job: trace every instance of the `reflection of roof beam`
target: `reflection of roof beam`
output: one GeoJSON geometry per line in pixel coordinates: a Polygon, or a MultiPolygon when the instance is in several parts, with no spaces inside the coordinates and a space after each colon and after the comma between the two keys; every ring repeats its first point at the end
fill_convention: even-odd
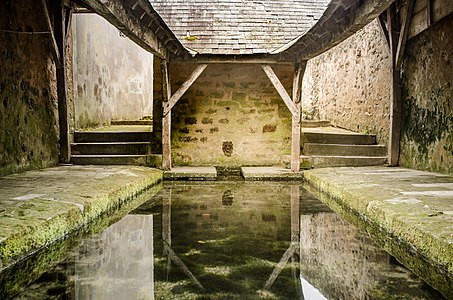
{"type": "Polygon", "coordinates": [[[132,6],[126,6],[131,1],[109,0],[83,0],[92,10],[104,18],[140,46],[146,50],[163,59],[167,59],[170,52],[177,54],[186,54],[187,52],[173,34],[154,11],[149,3],[139,0],[134,5],[137,9],[137,13],[132,6]],[[138,15],[138,3],[141,12],[139,16],[138,15]]]}
{"type": "Polygon", "coordinates": [[[171,248],[168,244],[167,241],[164,241],[164,251],[168,254],[170,258],[183,272],[185,274],[201,289],[204,290],[204,288],[201,284],[193,274],[184,263],[176,254],[171,248]]]}

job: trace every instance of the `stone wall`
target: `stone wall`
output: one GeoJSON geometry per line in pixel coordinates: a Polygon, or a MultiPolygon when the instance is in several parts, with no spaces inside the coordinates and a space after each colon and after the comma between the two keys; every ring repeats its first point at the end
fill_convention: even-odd
{"type": "MultiPolygon", "coordinates": [[[[210,165],[228,167],[233,167],[247,165],[276,165],[281,163],[283,155],[290,155],[291,114],[259,65],[237,64],[210,64],[172,110],[172,158],[175,165],[210,165]]],[[[190,74],[196,65],[191,64],[173,63],[171,67],[171,80],[173,94],[190,74]]],[[[289,92],[292,84],[293,66],[275,66],[275,71],[289,92]]]]}
{"type": "Polygon", "coordinates": [[[407,167],[445,173],[453,174],[453,47],[453,14],[408,41],[403,68],[403,115],[401,145],[400,164],[407,167]]]}
{"type": "Polygon", "coordinates": [[[153,56],[125,37],[114,27],[101,17],[94,14],[74,15],[73,25],[74,45],[74,65],[75,121],[76,128],[84,128],[107,124],[112,120],[137,120],[143,117],[152,115],[153,71],[153,56]]]}
{"type": "Polygon", "coordinates": [[[330,120],[332,124],[358,132],[376,134],[379,142],[383,144],[387,142],[389,127],[389,113],[391,78],[391,59],[386,40],[381,32],[377,21],[374,21],[357,33],[335,47],[313,59],[309,60],[303,82],[303,118],[310,120],[330,120]]]}
{"type": "Polygon", "coordinates": [[[0,39],[1,43],[0,58],[1,63],[0,82],[0,175],[55,165],[58,160],[58,124],[55,68],[51,54],[51,45],[49,35],[40,33],[47,30],[44,14],[42,10],[40,1],[0,1],[0,39]]]}

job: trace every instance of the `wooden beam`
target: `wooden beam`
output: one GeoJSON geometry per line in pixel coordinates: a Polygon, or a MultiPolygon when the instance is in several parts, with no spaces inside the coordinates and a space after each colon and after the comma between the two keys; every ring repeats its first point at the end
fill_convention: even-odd
{"type": "Polygon", "coordinates": [[[69,36],[72,25],[72,21],[74,9],[75,8],[71,7],[66,11],[65,24],[66,27],[65,32],[65,43],[67,43],[69,36]]]}
{"type": "Polygon", "coordinates": [[[392,81],[391,90],[390,113],[390,122],[388,146],[388,164],[391,166],[397,166],[399,161],[401,125],[401,110],[402,106],[401,99],[401,82],[400,71],[397,67],[397,57],[396,55],[398,47],[398,41],[399,39],[398,34],[399,30],[398,26],[399,22],[395,2],[389,8],[387,12],[387,20],[389,29],[390,47],[392,58],[392,81]]]}
{"type": "Polygon", "coordinates": [[[379,26],[381,30],[382,35],[385,37],[387,44],[388,47],[390,47],[390,45],[389,34],[388,29],[384,20],[384,19],[386,12],[383,12],[380,16],[379,14],[378,21],[380,26],[379,26]]]}
{"type": "Polygon", "coordinates": [[[263,64],[261,67],[268,77],[281,97],[293,116],[298,115],[299,111],[295,104],[293,102],[291,98],[288,94],[284,87],[271,67],[267,64],[263,64]]]}
{"type": "Polygon", "coordinates": [[[398,46],[396,51],[395,64],[397,71],[401,68],[403,56],[406,44],[410,26],[411,21],[414,8],[415,0],[407,0],[407,2],[405,8],[405,13],[398,40],[398,46]]]}
{"type": "MultiPolygon", "coordinates": [[[[52,46],[52,51],[56,65],[59,69],[61,67],[61,63],[60,50],[59,50],[52,24],[51,19],[50,21],[50,16],[46,0],[42,0],[41,2],[43,7],[46,21],[46,24],[50,33],[50,37],[52,46]]],[[[58,24],[55,25],[58,26],[58,24]]]]}
{"type": "Polygon", "coordinates": [[[233,55],[226,55],[204,54],[198,54],[193,57],[190,57],[186,59],[175,57],[171,62],[190,62],[204,64],[222,63],[223,64],[267,64],[290,65],[294,65],[294,59],[288,60],[281,60],[280,55],[276,54],[255,54],[233,55]]]}
{"type": "MultiPolygon", "coordinates": [[[[162,170],[171,170],[172,165],[171,162],[171,111],[169,111],[168,114],[163,116],[162,125],[162,170]]],[[[162,109],[171,97],[171,88],[169,78],[168,65],[167,61],[163,61],[161,67],[162,65],[162,85],[163,101],[163,105],[162,109]]]]}
{"type": "Polygon", "coordinates": [[[306,60],[301,63],[296,63],[295,65],[293,81],[293,90],[292,92],[293,96],[292,100],[296,107],[298,111],[297,115],[292,114],[292,124],[291,147],[291,172],[300,172],[300,159],[301,137],[301,103],[302,81],[306,66],[306,60]]]}
{"type": "Polygon", "coordinates": [[[164,116],[166,116],[182,96],[202,73],[206,68],[208,64],[201,64],[200,66],[199,64],[187,79],[175,93],[170,97],[169,101],[165,102],[164,105],[164,113],[163,111],[164,116]]]}

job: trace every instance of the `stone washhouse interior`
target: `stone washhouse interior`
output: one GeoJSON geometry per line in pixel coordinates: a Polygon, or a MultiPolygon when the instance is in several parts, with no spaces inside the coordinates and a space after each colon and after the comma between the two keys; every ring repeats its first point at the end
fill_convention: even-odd
{"type": "MultiPolygon", "coordinates": [[[[173,264],[206,299],[296,299],[352,299],[453,299],[453,46],[453,2],[448,0],[56,0],[5,0],[0,3],[0,287],[0,299],[29,299],[31,294],[22,294],[50,269],[60,265],[81,235],[103,232],[99,243],[110,244],[120,232],[129,232],[126,245],[132,246],[136,241],[132,234],[146,228],[139,240],[153,245],[153,229],[163,240],[163,253],[168,256],[167,277],[173,264]],[[267,233],[288,231],[290,243],[280,255],[269,278],[254,295],[243,291],[229,295],[209,286],[215,279],[204,280],[187,254],[179,253],[171,236],[178,236],[177,228],[193,230],[206,226],[200,221],[181,223],[184,218],[209,218],[222,224],[243,224],[258,237],[267,234],[237,207],[239,199],[264,198],[267,190],[275,212],[265,207],[258,220],[278,226],[267,233]],[[360,275],[330,269],[329,252],[304,246],[324,242],[336,245],[338,235],[354,235],[357,230],[366,234],[397,267],[406,268],[435,294],[417,296],[403,289],[377,292],[386,285],[371,275],[369,282],[379,282],[372,288],[353,283],[339,287],[324,278],[340,276],[345,282],[360,275]],[[222,199],[216,205],[233,210],[225,219],[207,211],[218,207],[187,199],[184,193],[196,195],[202,185],[209,187],[205,194],[222,199]],[[296,260],[300,263],[292,272],[298,293],[281,295],[271,289],[296,260]],[[321,201],[326,208],[307,218],[303,198],[321,201]],[[148,199],[158,199],[161,206],[159,215],[144,212],[157,210],[143,204],[148,199]],[[311,269],[301,259],[315,251],[321,256],[309,260],[323,266],[311,269]],[[245,186],[222,187],[233,178],[245,186]],[[108,227],[119,220],[131,227],[108,227]],[[333,224],[331,229],[321,230],[320,223],[333,224]],[[135,222],[126,220],[132,215],[141,215],[135,222]],[[285,220],[283,207],[292,210],[285,220]],[[346,228],[341,218],[355,226],[346,228]],[[327,210],[339,215],[324,217],[327,210]],[[326,276],[314,269],[328,270],[326,276]],[[305,225],[312,235],[303,231],[305,225]]],[[[174,287],[163,294],[157,274],[140,276],[154,283],[151,291],[125,282],[122,293],[98,294],[68,279],[59,295],[68,299],[122,299],[193,299],[174,287]]],[[[364,246],[354,251],[367,258],[384,256],[364,246]]],[[[118,254],[124,264],[139,265],[125,253],[135,251],[132,247],[118,254]]],[[[155,258],[150,268],[137,268],[146,273],[165,258],[155,258]]],[[[338,253],[345,263],[351,258],[338,253]]],[[[145,251],[156,253],[157,245],[145,251]]]]}

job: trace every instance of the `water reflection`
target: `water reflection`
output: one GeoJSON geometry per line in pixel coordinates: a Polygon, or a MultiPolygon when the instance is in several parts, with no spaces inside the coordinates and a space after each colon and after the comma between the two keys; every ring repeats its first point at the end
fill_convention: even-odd
{"type": "Polygon", "coordinates": [[[153,215],[128,215],[110,227],[94,238],[83,241],[77,248],[74,257],[74,272],[71,280],[74,285],[74,299],[154,299],[153,274],[153,215]]]}
{"type": "Polygon", "coordinates": [[[260,182],[253,183],[238,182],[188,183],[175,182],[167,184],[160,193],[96,236],[85,239],[72,251],[67,260],[52,271],[46,273],[17,299],[46,299],[51,297],[73,299],[390,299],[439,299],[439,295],[426,287],[422,281],[400,266],[391,262],[387,254],[375,246],[367,236],[343,220],[296,183],[260,182]]]}

